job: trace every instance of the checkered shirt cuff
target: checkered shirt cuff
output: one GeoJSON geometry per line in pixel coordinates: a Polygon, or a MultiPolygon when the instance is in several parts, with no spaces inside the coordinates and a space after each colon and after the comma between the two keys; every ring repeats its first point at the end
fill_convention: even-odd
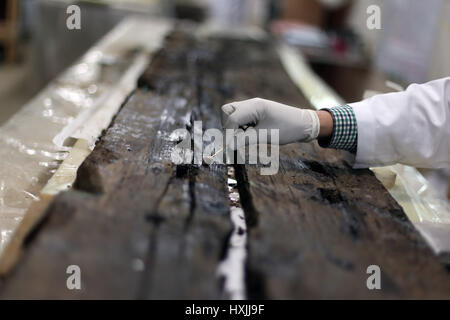
{"type": "Polygon", "coordinates": [[[346,105],[322,109],[327,111],[331,113],[333,120],[334,125],[332,134],[331,138],[326,141],[319,141],[320,146],[327,148],[341,149],[356,153],[357,145],[357,123],[355,115],[353,109],[347,105],[346,105]]]}

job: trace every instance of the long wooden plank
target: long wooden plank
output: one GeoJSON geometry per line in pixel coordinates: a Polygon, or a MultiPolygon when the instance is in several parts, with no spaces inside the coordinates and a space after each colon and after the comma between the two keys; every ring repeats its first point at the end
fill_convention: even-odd
{"type": "MultiPolygon", "coordinates": [[[[161,202],[158,211],[164,216],[172,217],[184,212],[185,216],[183,228],[175,228],[168,224],[161,226],[161,233],[157,236],[162,249],[149,259],[155,261],[151,270],[147,270],[145,280],[140,297],[153,299],[176,298],[223,298],[216,273],[218,264],[223,254],[227,238],[231,230],[226,184],[226,167],[222,165],[203,166],[182,164],[176,167],[175,183],[171,183],[161,202]],[[192,199],[183,206],[180,202],[179,197],[192,199]],[[176,249],[180,252],[176,255],[166,254],[176,249]]],[[[180,32],[170,35],[164,50],[139,81],[140,86],[160,93],[170,91],[178,80],[183,84],[183,91],[190,87],[194,94],[188,98],[191,102],[189,130],[192,136],[194,121],[202,121],[203,129],[218,128],[220,124],[220,106],[223,102],[223,96],[217,93],[218,79],[215,78],[215,69],[209,64],[217,62],[219,51],[214,45],[199,44],[189,33],[180,32]]],[[[179,219],[173,219],[172,223],[180,223],[179,219]]]]}
{"type": "MultiPolygon", "coordinates": [[[[200,76],[202,66],[191,60],[193,52],[204,52],[208,48],[187,50],[183,47],[173,48],[173,40],[168,39],[167,50],[155,58],[150,68],[162,68],[150,78],[156,87],[138,90],[124,106],[92,153],[79,169],[75,190],[59,195],[47,213],[48,217],[35,239],[31,241],[25,257],[18,268],[7,280],[0,295],[11,298],[220,298],[222,293],[216,272],[228,235],[231,231],[226,184],[226,166],[214,165],[210,167],[175,165],[170,161],[170,154],[175,142],[168,138],[173,129],[189,127],[194,120],[204,120],[205,126],[216,126],[220,121],[217,113],[212,115],[210,108],[222,104],[220,95],[204,93],[202,89],[210,81],[200,76]],[[65,288],[66,268],[73,263],[81,267],[83,285],[81,290],[70,291],[65,288]],[[30,283],[34,283],[33,290],[27,290],[30,283]]],[[[194,43],[192,39],[186,38],[186,42],[194,43]]]]}

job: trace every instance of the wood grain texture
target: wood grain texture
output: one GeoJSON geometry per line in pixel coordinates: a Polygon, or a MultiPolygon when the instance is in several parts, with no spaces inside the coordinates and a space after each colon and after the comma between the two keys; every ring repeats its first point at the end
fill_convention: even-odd
{"type": "MultiPolygon", "coordinates": [[[[169,136],[174,129],[185,128],[192,133],[195,120],[203,120],[203,129],[220,127],[220,106],[226,102],[258,96],[296,106],[311,107],[283,70],[271,41],[236,40],[219,38],[204,40],[195,38],[193,29],[183,26],[169,36],[163,48],[138,81],[139,88],[132,94],[79,170],[75,189],[58,195],[47,211],[46,218],[28,238],[24,256],[19,265],[0,285],[0,298],[124,298],[128,299],[223,298],[216,269],[226,250],[230,230],[226,165],[175,165],[169,159],[175,143],[169,136]],[[74,263],[82,269],[82,291],[66,290],[66,268],[74,263]]],[[[315,143],[289,145],[280,148],[280,169],[276,175],[262,177],[256,165],[235,165],[238,188],[249,231],[246,281],[248,297],[276,299],[319,298],[450,298],[450,275],[431,252],[397,204],[369,170],[353,170],[344,161],[341,152],[322,149],[315,143]],[[382,289],[370,291],[366,286],[368,265],[379,265],[382,272],[382,289]]]]}

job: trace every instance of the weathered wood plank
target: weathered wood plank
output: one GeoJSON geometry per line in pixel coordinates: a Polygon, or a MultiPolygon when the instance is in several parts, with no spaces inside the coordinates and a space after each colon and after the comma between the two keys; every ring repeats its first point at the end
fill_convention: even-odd
{"type": "Polygon", "coordinates": [[[249,273],[262,274],[260,287],[265,290],[253,294],[273,298],[425,298],[448,297],[450,291],[448,275],[399,208],[370,172],[363,170],[357,173],[347,168],[327,166],[317,167],[316,162],[308,162],[301,153],[282,149],[282,154],[296,155],[297,168],[290,162],[281,162],[282,175],[261,176],[256,168],[247,168],[249,191],[254,209],[256,224],[250,231],[249,247],[249,273]],[[382,271],[382,290],[369,291],[366,286],[367,275],[366,270],[369,265],[379,265],[382,271]]]}
{"type": "MultiPolygon", "coordinates": [[[[159,210],[164,216],[171,216],[182,211],[188,212],[183,229],[176,229],[167,224],[161,227],[165,231],[157,236],[162,248],[158,256],[152,257],[155,262],[153,268],[146,273],[146,283],[142,289],[140,297],[153,299],[176,298],[222,298],[218,280],[215,274],[218,263],[222,257],[227,238],[231,230],[226,184],[226,167],[222,165],[203,166],[193,165],[178,165],[176,171],[177,183],[171,183],[161,202],[159,210]],[[180,207],[180,202],[176,199],[181,195],[185,198],[190,198],[189,208],[180,207]],[[178,242],[178,253],[176,256],[166,253],[174,250],[173,242],[178,242]],[[194,265],[189,270],[183,266],[190,264],[194,265]]],[[[193,88],[191,119],[188,127],[193,136],[193,121],[202,121],[203,129],[218,128],[220,124],[220,107],[223,103],[223,97],[217,90],[219,84],[215,76],[216,70],[209,65],[217,61],[218,47],[194,42],[194,38],[182,33],[173,33],[169,39],[166,47],[167,51],[159,56],[157,62],[151,66],[139,81],[140,86],[149,88],[158,92],[164,92],[173,86],[173,82],[181,78],[185,85],[193,88]]]]}
{"type": "Polygon", "coordinates": [[[134,267],[144,260],[149,246],[149,234],[154,231],[154,226],[145,220],[149,208],[153,208],[171,175],[171,167],[161,165],[146,170],[149,159],[152,155],[149,151],[158,129],[162,122],[157,120],[163,112],[163,106],[157,103],[153,105],[143,94],[137,93],[124,107],[95,149],[80,169],[78,180],[90,179],[88,183],[77,183],[79,191],[71,191],[58,195],[47,214],[48,218],[29,245],[25,258],[6,282],[1,294],[2,296],[16,298],[134,298],[137,292],[142,269],[134,267]],[[79,265],[82,273],[82,289],[70,291],[66,289],[66,268],[70,265],[79,265]],[[120,201],[127,198],[126,193],[136,196],[134,203],[120,201]],[[117,191],[116,197],[111,197],[110,190],[117,191]],[[34,284],[35,290],[28,290],[30,283],[34,284]]]}
{"type": "MultiPolygon", "coordinates": [[[[202,166],[173,165],[169,156],[175,142],[170,139],[170,133],[177,128],[190,128],[194,120],[203,120],[205,128],[217,125],[220,121],[217,107],[215,115],[211,108],[223,104],[222,96],[204,87],[212,84],[202,70],[202,54],[215,55],[214,48],[187,48],[169,38],[166,51],[160,53],[150,68],[162,68],[148,79],[155,85],[150,90],[140,89],[131,96],[92,153],[79,169],[74,191],[67,192],[57,197],[48,213],[48,218],[28,249],[26,257],[4,285],[1,297],[38,298],[219,298],[222,294],[216,270],[231,229],[226,184],[226,169],[224,165],[202,166]],[[65,288],[66,267],[72,263],[81,267],[83,284],[81,291],[70,291],[65,288]],[[35,290],[26,290],[30,283],[35,283],[35,290]]],[[[191,38],[185,37],[186,42],[193,42],[191,38]]]]}

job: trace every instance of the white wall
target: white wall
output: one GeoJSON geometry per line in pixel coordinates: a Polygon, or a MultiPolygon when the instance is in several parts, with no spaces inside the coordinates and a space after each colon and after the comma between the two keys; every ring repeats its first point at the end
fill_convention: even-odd
{"type": "Polygon", "coordinates": [[[349,23],[361,36],[366,44],[369,51],[377,68],[393,76],[401,79],[405,82],[421,82],[450,75],[450,0],[435,0],[431,1],[415,0],[356,0],[350,16],[349,23]],[[370,30],[366,27],[367,13],[367,7],[374,4],[381,8],[382,30],[370,30]],[[401,40],[397,48],[392,46],[393,39],[401,40]],[[410,30],[401,28],[401,24],[411,26],[410,30]],[[416,10],[425,4],[426,10],[416,10]],[[425,36],[419,36],[420,31],[424,31],[425,36]],[[404,63],[408,58],[414,63],[404,63]],[[425,26],[424,20],[430,22],[425,26]]]}

